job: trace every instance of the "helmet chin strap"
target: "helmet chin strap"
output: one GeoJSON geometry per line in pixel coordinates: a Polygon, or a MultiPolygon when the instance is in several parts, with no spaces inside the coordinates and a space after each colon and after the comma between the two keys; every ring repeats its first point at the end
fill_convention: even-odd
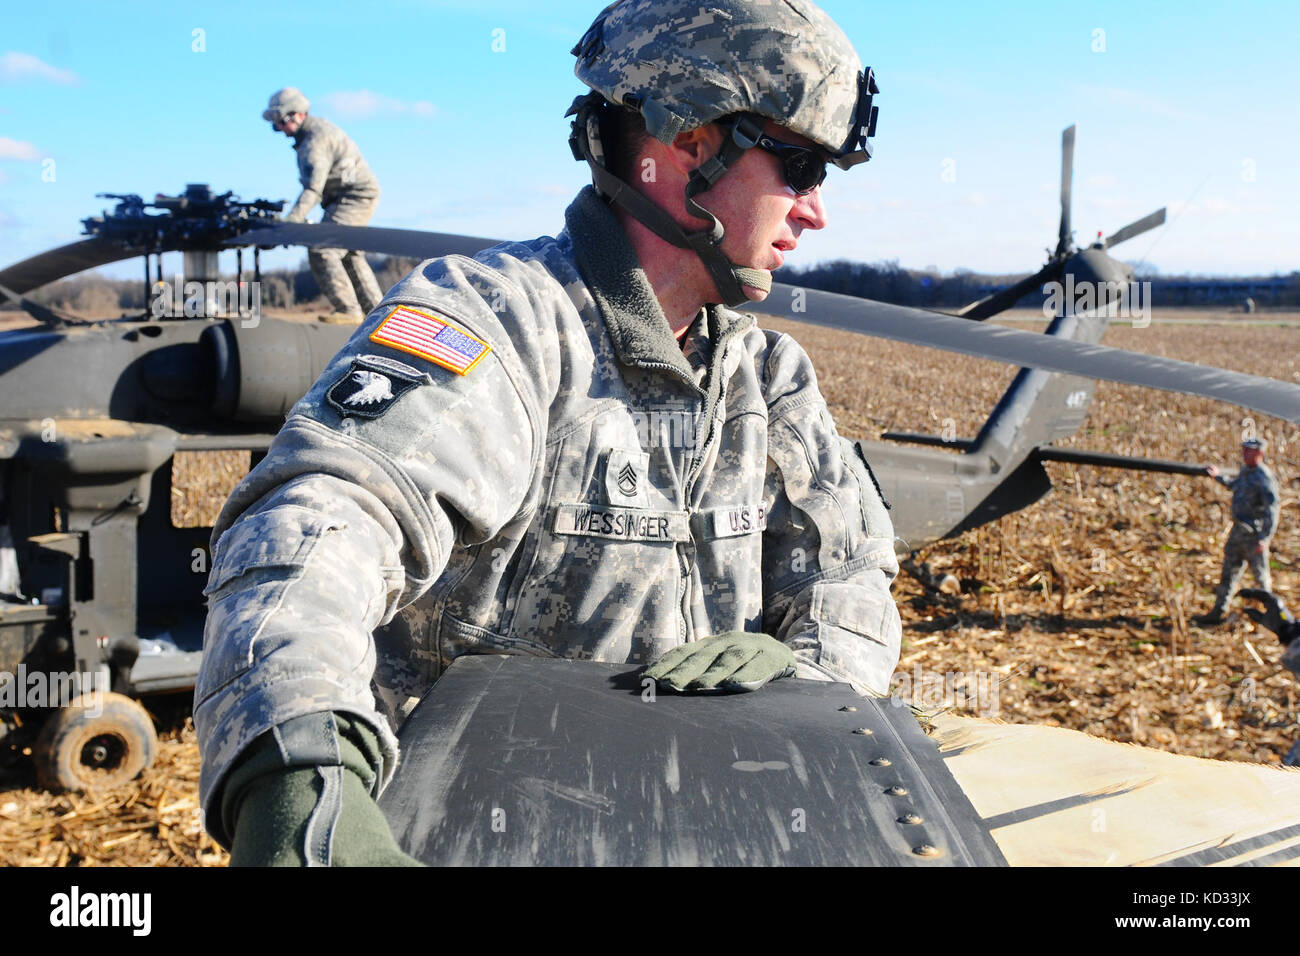
{"type": "Polygon", "coordinates": [[[688,233],[661,208],[607,169],[592,154],[590,135],[598,134],[595,108],[603,99],[593,92],[576,100],[568,115],[575,115],[570,142],[575,158],[586,160],[593,173],[593,179],[598,190],[665,241],[677,247],[693,250],[709,272],[724,305],[734,308],[750,300],[743,287],[750,287],[766,293],[771,289],[771,275],[765,270],[737,266],[724,255],[720,247],[725,235],[724,227],[718,218],[697,203],[694,197],[708,190],[745,151],[755,145],[761,133],[761,123],[752,117],[743,116],[733,126],[719,153],[692,172],[685,191],[686,207],[691,216],[712,222],[711,228],[688,233]]]}

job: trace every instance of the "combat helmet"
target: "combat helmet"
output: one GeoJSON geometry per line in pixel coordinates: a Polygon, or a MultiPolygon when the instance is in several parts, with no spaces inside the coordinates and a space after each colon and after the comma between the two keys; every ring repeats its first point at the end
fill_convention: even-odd
{"type": "Polygon", "coordinates": [[[742,285],[770,290],[770,276],[762,270],[735,267],[720,251],[725,227],[694,199],[710,188],[745,151],[756,145],[766,118],[814,141],[843,170],[870,159],[877,110],[871,100],[878,91],[871,69],[864,70],[849,40],[829,16],[807,0],[620,0],[605,8],[571,52],[577,57],[575,75],[593,91],[576,99],[567,114],[575,116],[570,143],[575,157],[591,165],[595,187],[670,244],[696,251],[712,276],[726,305],[735,306],[747,301],[742,285]],[[686,188],[686,207],[693,216],[713,222],[712,228],[688,234],[663,210],[608,170],[599,136],[599,114],[607,102],[639,112],[650,135],[669,145],[677,134],[718,121],[727,123],[727,138],[718,154],[692,173],[686,188]]]}
{"type": "Polygon", "coordinates": [[[295,87],[285,87],[275,92],[269,99],[267,108],[262,113],[263,119],[273,122],[283,117],[296,112],[307,113],[310,107],[308,98],[295,87]]]}

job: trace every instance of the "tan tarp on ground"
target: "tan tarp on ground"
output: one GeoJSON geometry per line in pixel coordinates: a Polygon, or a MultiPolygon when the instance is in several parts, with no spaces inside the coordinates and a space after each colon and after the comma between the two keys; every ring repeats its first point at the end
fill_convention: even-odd
{"type": "Polygon", "coordinates": [[[1300,770],[1200,759],[1105,740],[1071,730],[944,715],[935,719],[935,736],[946,763],[985,821],[1010,865],[1297,865],[1300,861],[1300,770]]]}

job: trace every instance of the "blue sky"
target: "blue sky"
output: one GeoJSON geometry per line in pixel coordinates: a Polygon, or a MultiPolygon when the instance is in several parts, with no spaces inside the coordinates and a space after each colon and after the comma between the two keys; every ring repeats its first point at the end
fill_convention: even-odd
{"type": "MultiPolygon", "coordinates": [[[[175,193],[192,181],[253,197],[294,199],[298,190],[292,146],[259,118],[270,92],[294,84],[357,141],[384,189],[374,224],[501,237],[529,237],[559,230],[565,204],[588,179],[567,150],[564,110],[579,91],[568,51],[600,9],[601,1],[375,2],[8,4],[0,15],[0,266],[78,237],[81,219],[108,205],[95,192],[175,193]]],[[[1110,231],[1165,204],[1170,223],[1119,248],[1123,257],[1172,272],[1256,273],[1300,269],[1300,49],[1300,9],[1294,2],[986,3],[825,1],[822,5],[844,27],[882,87],[875,159],[847,174],[832,170],[825,189],[831,225],[819,235],[806,234],[792,265],[837,258],[1002,272],[1032,271],[1055,241],[1061,129],[1077,122],[1073,220],[1079,240],[1110,231]]],[[[302,252],[284,250],[267,257],[271,264],[298,262],[302,252]]],[[[115,268],[115,275],[138,275],[135,262],[115,268]]]]}

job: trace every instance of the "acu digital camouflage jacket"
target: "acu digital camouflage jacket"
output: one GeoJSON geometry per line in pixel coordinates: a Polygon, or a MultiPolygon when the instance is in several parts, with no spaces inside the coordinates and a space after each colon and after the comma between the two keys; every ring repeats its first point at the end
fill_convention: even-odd
{"type": "Polygon", "coordinates": [[[297,157],[302,193],[285,217],[286,221],[302,222],[318,203],[328,206],[341,200],[372,203],[379,195],[378,182],[354,141],[336,125],[324,119],[309,114],[305,117],[293,143],[297,157]]]}
{"type": "Polygon", "coordinates": [[[889,587],[896,572],[892,527],[866,467],[838,436],[805,351],[788,335],[757,329],[751,316],[712,306],[695,321],[685,350],[678,346],[616,218],[589,187],[570,206],[562,235],[426,262],[394,287],[292,412],[266,457],[233,494],[216,525],[204,658],[195,698],[206,807],[235,756],[259,734],[293,717],[324,710],[354,713],[373,725],[386,747],[385,783],[396,760],[395,725],[457,654],[516,653],[646,664],[680,643],[735,629],[766,632],[794,648],[802,675],[841,680],[883,696],[898,658],[901,628],[889,587]]]}
{"type": "Polygon", "coordinates": [[[1228,479],[1221,475],[1216,480],[1233,491],[1231,508],[1235,524],[1242,532],[1264,540],[1270,539],[1276,529],[1280,511],[1280,502],[1276,480],[1271,471],[1265,464],[1254,466],[1244,466],[1233,479],[1228,479]]]}

